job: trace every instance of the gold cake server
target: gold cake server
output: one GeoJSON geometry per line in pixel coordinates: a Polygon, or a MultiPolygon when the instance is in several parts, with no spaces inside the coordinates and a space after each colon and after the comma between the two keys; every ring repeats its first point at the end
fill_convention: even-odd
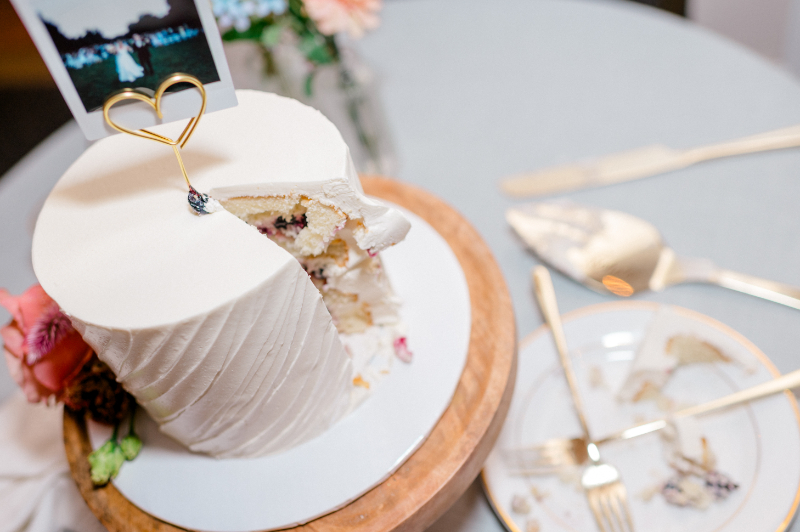
{"type": "Polygon", "coordinates": [[[680,257],[664,243],[658,230],[647,221],[623,212],[585,206],[565,201],[533,203],[514,207],[506,210],[506,220],[525,244],[543,261],[574,280],[596,291],[626,297],[645,290],[660,291],[671,285],[688,282],[709,283],[800,309],[800,288],[720,268],[707,259],[680,257]]]}

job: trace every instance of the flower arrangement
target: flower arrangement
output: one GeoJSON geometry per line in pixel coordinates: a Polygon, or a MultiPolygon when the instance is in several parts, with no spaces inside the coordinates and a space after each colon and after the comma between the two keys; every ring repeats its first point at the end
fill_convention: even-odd
{"type": "Polygon", "coordinates": [[[0,330],[0,336],[3,340],[5,356],[11,375],[24,392],[29,402],[56,401],[61,399],[68,385],[92,356],[92,352],[55,303],[38,284],[18,297],[14,297],[4,290],[0,290],[0,304],[12,314],[12,321],[0,330]]]}
{"type": "Polygon", "coordinates": [[[212,0],[213,9],[224,40],[248,40],[256,42],[264,51],[267,75],[275,74],[277,69],[273,53],[276,47],[284,41],[290,41],[295,44],[311,66],[305,85],[306,94],[311,94],[313,78],[318,66],[341,62],[341,54],[335,38],[337,33],[346,33],[353,38],[359,38],[368,30],[376,28],[379,24],[378,12],[381,8],[381,0],[212,0]]]}
{"type": "Polygon", "coordinates": [[[135,458],[143,444],[132,428],[136,404],[132,397],[124,391],[107,365],[100,361],[72,325],[69,319],[37,283],[19,296],[13,296],[7,291],[0,288],[0,305],[8,310],[12,317],[11,322],[0,329],[0,336],[3,341],[5,358],[12,377],[24,392],[28,402],[54,404],[62,401],[68,409],[87,415],[98,422],[115,426],[114,435],[107,443],[89,456],[92,480],[97,485],[104,485],[117,474],[123,462],[135,458]],[[117,429],[126,416],[129,420],[128,434],[117,444],[117,429]]]}
{"type": "Polygon", "coordinates": [[[224,41],[249,41],[255,45],[263,58],[263,79],[270,82],[270,90],[301,100],[327,113],[321,95],[342,103],[344,113],[329,109],[331,117],[347,140],[357,164],[362,171],[385,173],[390,172],[391,158],[376,110],[366,87],[370,83],[358,74],[366,69],[354,69],[353,53],[345,54],[337,39],[340,34],[357,40],[368,31],[378,27],[381,0],[212,0],[212,7],[224,41]],[[327,77],[320,74],[323,69],[335,70],[336,83],[330,84],[327,77]],[[345,116],[349,124],[338,123],[334,115],[345,116]],[[354,131],[348,140],[347,128],[354,131]],[[314,81],[323,76],[326,81],[314,81]],[[339,96],[330,98],[335,91],[339,96]]]}

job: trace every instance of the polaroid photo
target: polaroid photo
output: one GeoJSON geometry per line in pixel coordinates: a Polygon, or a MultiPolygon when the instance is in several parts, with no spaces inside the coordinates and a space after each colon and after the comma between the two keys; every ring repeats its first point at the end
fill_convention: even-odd
{"type": "MultiPolygon", "coordinates": [[[[192,75],[202,82],[207,94],[207,113],[234,106],[237,102],[219,31],[208,0],[11,0],[54,78],[74,117],[90,141],[117,133],[104,120],[102,108],[107,97],[125,88],[134,88],[152,96],[162,81],[177,71],[192,75]]],[[[200,92],[190,84],[182,83],[171,88],[162,100],[163,120],[159,120],[147,104],[121,102],[110,113],[114,121],[131,129],[139,129],[195,116],[201,105],[200,92]]]]}

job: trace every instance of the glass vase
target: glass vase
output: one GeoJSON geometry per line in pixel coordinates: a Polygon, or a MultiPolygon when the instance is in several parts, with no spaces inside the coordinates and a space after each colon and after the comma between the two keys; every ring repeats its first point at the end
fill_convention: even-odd
{"type": "Polygon", "coordinates": [[[225,42],[225,47],[235,87],[267,91],[296,99],[319,110],[336,125],[349,148],[356,168],[360,173],[393,176],[396,170],[396,156],[378,95],[379,83],[372,69],[362,61],[352,49],[340,48],[339,59],[329,64],[312,67],[296,47],[288,44],[267,49],[254,42],[244,41],[225,42]]]}

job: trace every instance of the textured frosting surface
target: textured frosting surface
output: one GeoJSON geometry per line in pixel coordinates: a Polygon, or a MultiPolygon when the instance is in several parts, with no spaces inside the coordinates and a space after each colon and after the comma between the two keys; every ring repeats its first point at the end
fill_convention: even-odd
{"type": "MultiPolygon", "coordinates": [[[[97,142],[67,171],[47,199],[38,220],[33,243],[33,265],[40,282],[129,391],[169,435],[193,449],[217,456],[253,456],[285,449],[321,433],[347,410],[350,399],[352,369],[321,296],[302,268],[290,254],[227,211],[197,217],[187,206],[186,188],[170,147],[122,134],[97,142]]],[[[264,93],[239,92],[239,107],[205,116],[182,155],[194,187],[217,198],[247,195],[294,193],[329,202],[364,224],[360,245],[376,251],[403,239],[409,223],[397,212],[363,196],[347,148],[334,126],[316,111],[291,100],[264,93]]],[[[182,125],[166,125],[153,130],[174,137],[182,125]]]]}

